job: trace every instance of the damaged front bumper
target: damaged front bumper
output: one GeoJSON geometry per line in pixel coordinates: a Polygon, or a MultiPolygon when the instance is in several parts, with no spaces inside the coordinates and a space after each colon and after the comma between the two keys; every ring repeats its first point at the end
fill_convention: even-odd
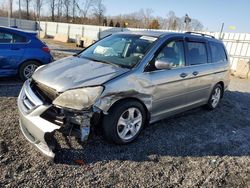
{"type": "Polygon", "coordinates": [[[86,141],[89,135],[90,131],[90,120],[93,112],[81,112],[77,113],[73,112],[68,112],[61,109],[55,109],[52,105],[44,103],[35,93],[30,86],[30,82],[28,79],[24,84],[20,93],[18,97],[18,104],[20,128],[26,139],[42,152],[45,155],[49,157],[54,158],[55,154],[53,151],[53,146],[49,144],[45,137],[50,133],[54,132],[56,130],[70,130],[71,133],[72,128],[77,129],[77,135],[82,141],[86,141]]]}

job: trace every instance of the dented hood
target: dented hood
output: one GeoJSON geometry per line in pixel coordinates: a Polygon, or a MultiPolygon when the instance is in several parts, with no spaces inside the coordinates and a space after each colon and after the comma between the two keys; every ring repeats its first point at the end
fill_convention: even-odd
{"type": "Polygon", "coordinates": [[[66,90],[75,88],[91,86],[100,85],[130,70],[129,69],[118,67],[110,64],[106,64],[99,62],[92,61],[87,59],[76,57],[68,57],[70,58],[65,58],[49,64],[45,66],[40,68],[33,74],[32,79],[38,82],[54,89],[58,91],[58,92],[62,92],[66,90]]]}

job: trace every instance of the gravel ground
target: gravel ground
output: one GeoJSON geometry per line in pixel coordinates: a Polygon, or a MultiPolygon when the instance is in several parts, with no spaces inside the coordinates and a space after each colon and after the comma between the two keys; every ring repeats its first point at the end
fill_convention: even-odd
{"type": "Polygon", "coordinates": [[[94,135],[83,149],[73,141],[73,148],[62,148],[57,151],[55,161],[51,161],[44,157],[27,142],[19,130],[16,97],[20,89],[20,85],[0,85],[0,187],[74,187],[173,187],[250,187],[250,80],[242,80],[233,78],[229,90],[225,95],[218,108],[211,112],[200,108],[169,118],[148,126],[134,143],[123,146],[117,146],[106,143],[100,135],[94,135]]]}

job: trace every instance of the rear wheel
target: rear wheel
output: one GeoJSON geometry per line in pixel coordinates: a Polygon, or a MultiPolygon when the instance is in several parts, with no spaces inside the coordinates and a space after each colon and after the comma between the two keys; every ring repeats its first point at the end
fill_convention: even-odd
{"type": "Polygon", "coordinates": [[[222,96],[222,86],[220,84],[216,84],[215,87],[214,87],[208,102],[206,106],[209,110],[211,110],[215,109],[218,105],[222,96]]]}
{"type": "Polygon", "coordinates": [[[110,110],[109,114],[104,116],[103,121],[103,125],[104,135],[107,140],[114,143],[119,144],[124,144],[129,143],[136,139],[140,133],[145,123],[146,119],[146,113],[144,108],[139,102],[135,101],[124,101],[115,106],[110,110]]]}
{"type": "Polygon", "coordinates": [[[19,77],[24,81],[30,78],[34,72],[40,65],[41,64],[35,61],[28,61],[24,63],[20,66],[19,71],[19,77]]]}

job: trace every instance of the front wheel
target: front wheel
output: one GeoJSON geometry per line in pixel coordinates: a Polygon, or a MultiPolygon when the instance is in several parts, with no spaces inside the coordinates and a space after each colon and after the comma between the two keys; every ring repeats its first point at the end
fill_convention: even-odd
{"type": "Polygon", "coordinates": [[[24,81],[30,78],[35,71],[40,65],[41,64],[35,61],[28,61],[24,63],[20,66],[19,71],[19,77],[24,81]]]}
{"type": "Polygon", "coordinates": [[[218,105],[222,96],[222,86],[220,84],[216,84],[212,91],[211,95],[208,102],[206,106],[209,110],[211,110],[215,109],[218,105]]]}
{"type": "Polygon", "coordinates": [[[136,139],[140,133],[145,123],[146,119],[146,113],[144,107],[139,102],[135,101],[124,101],[115,106],[110,110],[109,114],[104,116],[103,121],[103,125],[104,135],[107,140],[114,143],[119,144],[124,144],[129,143],[136,139]]]}

